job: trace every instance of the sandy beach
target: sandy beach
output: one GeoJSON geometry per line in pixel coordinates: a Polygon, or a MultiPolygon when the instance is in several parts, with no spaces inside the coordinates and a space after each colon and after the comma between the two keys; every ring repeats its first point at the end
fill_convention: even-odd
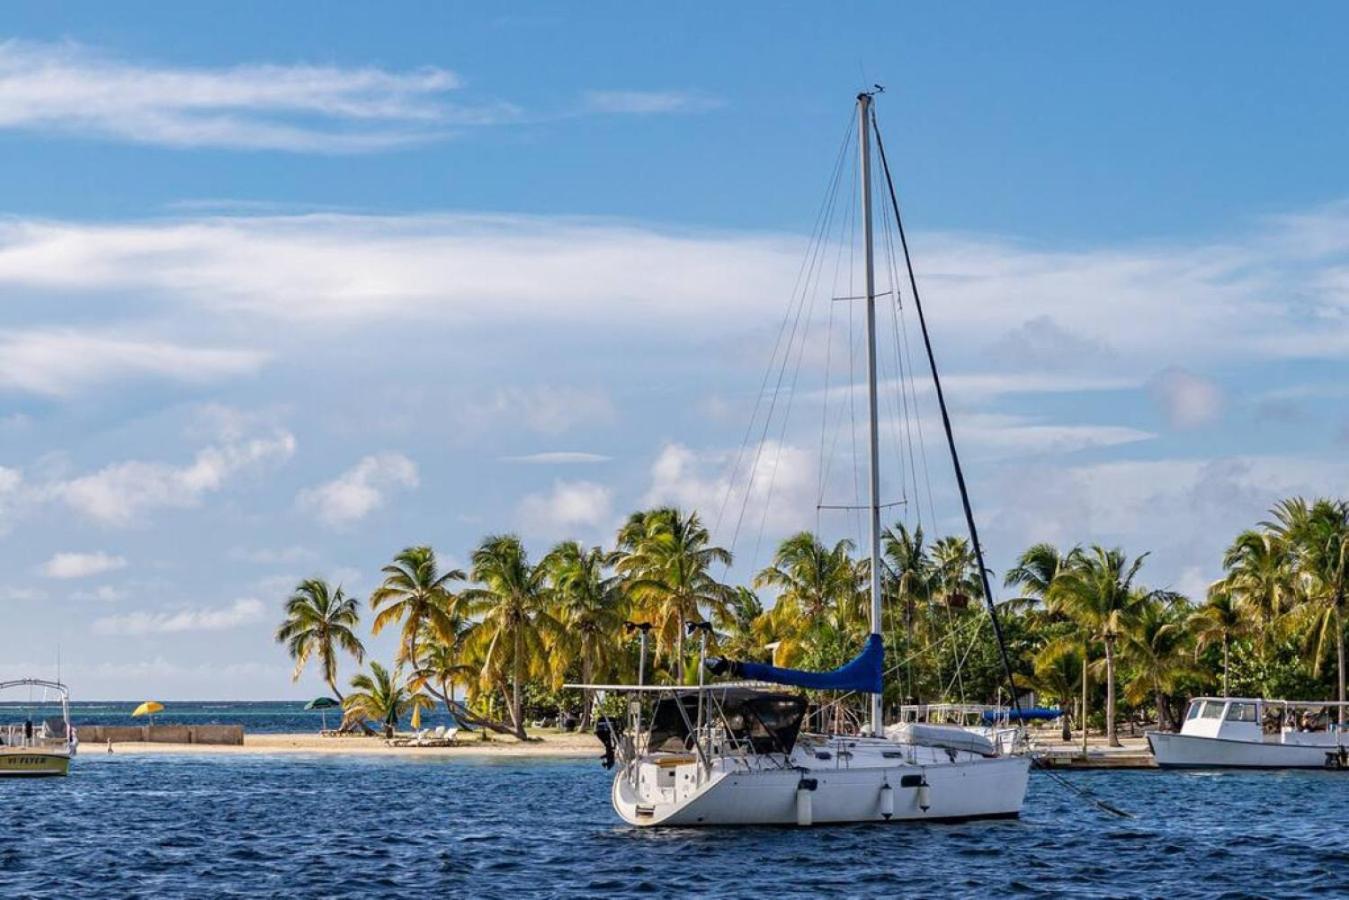
{"type": "MultiPolygon", "coordinates": [[[[246,734],[243,745],[221,745],[150,742],[117,742],[112,744],[113,754],[160,754],[262,755],[283,754],[362,755],[397,757],[440,757],[473,756],[558,758],[582,758],[599,757],[602,747],[592,734],[572,733],[539,733],[537,741],[521,742],[512,737],[494,734],[485,742],[475,733],[449,747],[389,746],[382,737],[353,736],[327,737],[312,733],[246,734]]],[[[83,757],[107,752],[105,746],[84,743],[79,750],[83,757]]]]}

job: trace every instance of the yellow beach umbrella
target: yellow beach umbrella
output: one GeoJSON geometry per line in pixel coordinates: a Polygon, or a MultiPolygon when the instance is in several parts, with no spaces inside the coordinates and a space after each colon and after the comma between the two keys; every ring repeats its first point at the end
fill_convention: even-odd
{"type": "Polygon", "coordinates": [[[136,717],[149,716],[152,725],[153,723],[153,714],[161,711],[165,708],[162,704],[156,701],[145,701],[136,708],[132,713],[132,717],[136,717]]]}
{"type": "Polygon", "coordinates": [[[414,731],[420,728],[421,720],[421,706],[415,706],[411,718],[411,727],[414,731]]]}

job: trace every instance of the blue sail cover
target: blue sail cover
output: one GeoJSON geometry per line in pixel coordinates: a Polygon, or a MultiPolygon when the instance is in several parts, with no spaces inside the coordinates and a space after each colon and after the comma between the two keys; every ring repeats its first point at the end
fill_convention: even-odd
{"type": "Polygon", "coordinates": [[[878,694],[882,692],[883,670],[883,644],[880,636],[873,634],[868,637],[866,646],[858,656],[840,668],[827,672],[812,672],[775,667],[770,665],[750,662],[739,662],[735,664],[736,674],[748,679],[818,690],[843,690],[878,694]]]}

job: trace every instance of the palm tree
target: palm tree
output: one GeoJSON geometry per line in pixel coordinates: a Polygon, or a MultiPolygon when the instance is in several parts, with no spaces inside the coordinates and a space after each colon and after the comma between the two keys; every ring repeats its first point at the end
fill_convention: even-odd
{"type": "Polygon", "coordinates": [[[1133,583],[1147,555],[1143,554],[1132,561],[1120,550],[1093,545],[1088,551],[1070,554],[1065,567],[1054,580],[1048,593],[1049,604],[1076,621],[1104,645],[1106,678],[1106,717],[1107,739],[1110,746],[1121,747],[1116,732],[1116,645],[1132,624],[1142,603],[1152,596],[1135,588],[1133,583]]]}
{"type": "MultiPolygon", "coordinates": [[[[1081,554],[1080,548],[1074,547],[1065,555],[1046,541],[1031,546],[1019,558],[1016,565],[1008,571],[1004,578],[1004,587],[1019,587],[1025,599],[1046,603],[1055,580],[1068,568],[1069,562],[1081,554]]],[[[1090,631],[1079,627],[1075,639],[1079,648],[1045,646],[1042,651],[1048,663],[1060,671],[1074,659],[1078,661],[1076,669],[1080,677],[1080,697],[1078,713],[1081,722],[1084,753],[1086,747],[1089,692],[1089,668],[1091,636],[1090,631]]],[[[1042,677],[1039,673],[1040,662],[1037,654],[1037,681],[1042,677]]],[[[1064,728],[1067,736],[1069,726],[1065,721],[1064,728]]]]}
{"type": "MultiPolygon", "coordinates": [[[[1033,661],[1033,676],[1030,680],[1030,685],[1036,692],[1054,698],[1063,708],[1073,703],[1073,695],[1079,683],[1086,684],[1086,677],[1083,650],[1075,636],[1069,635],[1047,642],[1036,654],[1033,661]]],[[[1061,718],[1062,740],[1066,743],[1072,740],[1070,716],[1066,712],[1061,718]]]]}
{"type": "MultiPolygon", "coordinates": [[[[932,563],[924,543],[924,533],[920,524],[911,531],[902,523],[898,523],[892,528],[887,528],[882,536],[882,549],[886,594],[895,598],[902,612],[905,643],[905,696],[916,700],[913,677],[913,661],[917,653],[915,626],[917,604],[923,604],[923,623],[930,623],[930,603],[934,588],[934,579],[932,563]]],[[[929,644],[931,637],[930,629],[924,628],[921,633],[929,644]]],[[[894,628],[892,612],[891,623],[894,628]]]]}
{"type": "Polygon", "coordinates": [[[1178,595],[1158,595],[1154,599],[1142,602],[1135,622],[1125,635],[1122,654],[1133,669],[1133,676],[1126,686],[1125,697],[1127,702],[1137,705],[1142,704],[1150,693],[1156,705],[1158,727],[1167,731],[1171,725],[1167,699],[1176,689],[1181,679],[1194,673],[1195,667],[1191,650],[1193,636],[1187,628],[1186,601],[1178,595]]]}
{"type": "Polygon", "coordinates": [[[1273,628],[1289,610],[1295,597],[1292,584],[1288,549],[1275,533],[1268,530],[1249,529],[1240,533],[1224,554],[1223,563],[1227,588],[1238,603],[1249,611],[1257,624],[1262,644],[1266,642],[1273,628]]]}
{"type": "Polygon", "coordinates": [[[761,659],[761,652],[772,639],[771,635],[766,635],[763,607],[755,592],[742,586],[734,588],[734,596],[729,603],[714,612],[712,623],[716,633],[716,640],[720,651],[730,658],[756,660],[761,659]]]}
{"type": "Polygon", "coordinates": [[[702,620],[704,606],[713,614],[734,598],[733,589],[717,580],[710,571],[716,565],[730,566],[732,558],[731,552],[710,544],[710,535],[695,512],[685,515],[677,508],[661,508],[634,514],[619,533],[620,545],[627,549],[616,567],[625,578],[629,596],[637,603],[645,607],[656,626],[657,639],[656,653],[674,657],[676,682],[683,683],[685,676],[684,639],[687,622],[702,620]]]}
{"type": "Polygon", "coordinates": [[[351,680],[352,693],[345,698],[343,705],[348,718],[381,723],[386,737],[392,737],[398,720],[414,709],[429,709],[434,705],[431,699],[424,694],[409,689],[407,685],[398,683],[397,674],[391,673],[378,663],[372,661],[370,674],[360,673],[351,680]]]}
{"type": "Polygon", "coordinates": [[[410,662],[415,672],[419,667],[418,654],[418,639],[426,627],[442,632],[453,632],[452,613],[453,598],[448,586],[451,582],[464,580],[464,573],[456,568],[441,573],[434,551],[427,545],[407,547],[395,557],[393,562],[382,569],[385,579],[370,597],[370,606],[377,614],[372,625],[372,633],[376,635],[388,624],[402,622],[402,632],[397,660],[410,662]]]}
{"type": "Polygon", "coordinates": [[[1189,628],[1196,640],[1196,653],[1217,642],[1222,647],[1222,696],[1229,697],[1230,651],[1233,639],[1249,635],[1255,626],[1246,609],[1239,603],[1226,580],[1220,580],[1210,586],[1206,603],[1189,617],[1189,628]]]}
{"type": "MultiPolygon", "coordinates": [[[[1274,521],[1264,524],[1286,544],[1297,579],[1296,583],[1305,605],[1300,617],[1309,624],[1308,633],[1314,642],[1313,673],[1318,673],[1329,644],[1333,642],[1336,650],[1338,698],[1342,705],[1346,698],[1346,672],[1344,619],[1349,593],[1349,502],[1319,499],[1310,505],[1300,497],[1281,502],[1272,512],[1274,521]]],[[[1346,707],[1339,706],[1339,724],[1344,725],[1346,718],[1346,707]]]]}
{"type": "Polygon", "coordinates": [[[297,662],[291,678],[298,680],[308,660],[317,655],[322,677],[340,703],[344,697],[336,686],[338,650],[348,652],[359,664],[364,660],[365,649],[353,630],[359,625],[359,608],[355,599],[344,594],[340,585],[334,591],[323,579],[305,579],[298,584],[286,602],[285,611],[286,619],[277,629],[275,635],[277,642],[286,644],[288,653],[297,662]]]}
{"type": "MultiPolygon", "coordinates": [[[[621,653],[621,634],[626,617],[627,605],[620,578],[607,573],[618,556],[597,547],[586,548],[577,541],[567,541],[556,546],[541,563],[551,589],[555,616],[565,636],[562,646],[567,658],[580,658],[582,682],[591,684],[598,674],[612,672],[621,653]]],[[[592,691],[585,688],[580,728],[587,729],[591,719],[592,691]]]]}
{"type": "Polygon", "coordinates": [[[772,588],[778,591],[777,601],[767,617],[767,623],[778,642],[775,659],[779,665],[791,665],[807,644],[815,626],[829,618],[840,630],[851,630],[856,623],[858,588],[857,568],[850,555],[854,545],[845,539],[828,548],[809,532],[801,532],[784,540],[775,554],[772,565],[759,572],[753,580],[753,588],[772,588]]]}
{"type": "Polygon", "coordinates": [[[480,680],[486,684],[496,683],[504,692],[504,674],[509,671],[510,694],[507,703],[514,735],[521,740],[527,740],[523,713],[522,692],[526,678],[561,674],[549,652],[559,643],[561,626],[548,610],[550,600],[545,567],[531,564],[521,540],[515,535],[491,535],[472,553],[471,580],[482,586],[464,590],[459,597],[466,613],[479,619],[471,643],[481,659],[480,680]]]}

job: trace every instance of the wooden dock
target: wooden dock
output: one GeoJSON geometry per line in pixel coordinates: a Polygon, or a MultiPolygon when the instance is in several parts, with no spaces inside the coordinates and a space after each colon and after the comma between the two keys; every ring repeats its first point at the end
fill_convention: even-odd
{"type": "Polygon", "coordinates": [[[1066,744],[1060,741],[1045,742],[1034,741],[1034,752],[1041,767],[1057,769],[1151,769],[1157,767],[1145,738],[1130,737],[1121,739],[1122,746],[1118,748],[1108,747],[1102,738],[1092,738],[1088,743],[1085,754],[1080,743],[1066,744]]]}

